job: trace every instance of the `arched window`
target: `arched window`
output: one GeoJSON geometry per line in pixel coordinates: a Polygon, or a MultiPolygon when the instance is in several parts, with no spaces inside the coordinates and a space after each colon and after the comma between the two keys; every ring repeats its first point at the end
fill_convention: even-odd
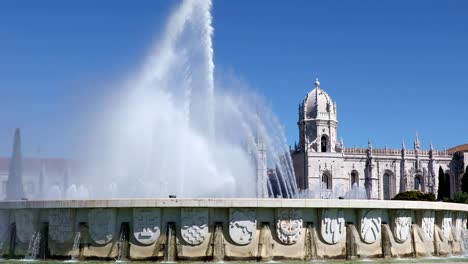
{"type": "Polygon", "coordinates": [[[386,200],[390,200],[395,194],[396,189],[395,184],[395,176],[393,172],[389,170],[386,170],[383,176],[383,199],[386,200]]]}
{"type": "Polygon", "coordinates": [[[325,173],[322,176],[322,189],[331,189],[331,178],[329,174],[325,173]]]}
{"type": "Polygon", "coordinates": [[[420,176],[418,175],[416,175],[414,179],[414,188],[415,190],[422,191],[422,181],[420,176]]]}
{"type": "Polygon", "coordinates": [[[387,173],[385,173],[383,177],[383,199],[385,200],[389,200],[390,198],[390,175],[387,173]]]}
{"type": "Polygon", "coordinates": [[[326,135],[323,135],[321,138],[321,152],[327,152],[328,148],[328,139],[326,135]]]}
{"type": "Polygon", "coordinates": [[[359,177],[357,172],[356,171],[352,171],[351,174],[351,188],[354,188],[359,186],[359,177]]]}

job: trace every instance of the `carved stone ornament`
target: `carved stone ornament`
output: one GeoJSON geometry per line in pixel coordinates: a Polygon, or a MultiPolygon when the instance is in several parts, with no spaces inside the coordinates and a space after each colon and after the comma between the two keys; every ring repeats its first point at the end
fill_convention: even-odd
{"type": "Polygon", "coordinates": [[[342,238],[345,232],[345,224],[344,213],[342,209],[332,208],[334,209],[322,209],[321,224],[320,231],[321,229],[321,235],[324,241],[329,244],[335,244],[339,242],[342,238]]]}
{"type": "Polygon", "coordinates": [[[8,232],[9,224],[9,212],[6,210],[0,210],[0,241],[6,241],[6,237],[8,232]]]}
{"type": "Polygon", "coordinates": [[[229,211],[230,220],[229,229],[229,234],[232,240],[237,244],[242,245],[246,245],[250,243],[253,239],[256,228],[256,213],[255,209],[235,209],[231,208],[229,211]]]}
{"type": "Polygon", "coordinates": [[[106,244],[111,241],[114,235],[115,230],[115,226],[116,216],[114,209],[90,209],[88,212],[89,232],[91,237],[95,243],[102,245],[106,244]]]}
{"type": "Polygon", "coordinates": [[[69,241],[73,238],[73,231],[74,217],[72,209],[53,209],[49,211],[49,233],[50,239],[57,242],[62,243],[69,241]]]}
{"type": "Polygon", "coordinates": [[[442,232],[443,234],[446,239],[449,239],[450,234],[452,231],[452,221],[451,212],[445,212],[442,221],[442,232]]]}
{"type": "Polygon", "coordinates": [[[458,212],[457,215],[456,220],[455,218],[454,233],[455,233],[454,236],[457,241],[460,241],[462,237],[463,225],[463,218],[464,218],[461,212],[458,212]]]}
{"type": "Polygon", "coordinates": [[[296,243],[299,238],[301,237],[302,233],[303,224],[302,215],[302,211],[298,209],[277,209],[277,221],[276,232],[279,239],[283,243],[289,245],[296,243]]]}
{"type": "Polygon", "coordinates": [[[160,237],[161,229],[161,210],[158,208],[133,208],[133,234],[136,240],[140,243],[145,245],[149,245],[153,243],[160,237]]]}
{"type": "Polygon", "coordinates": [[[431,239],[433,238],[435,223],[435,215],[434,211],[426,210],[425,210],[422,215],[421,222],[421,228],[426,235],[431,239]]]}
{"type": "Polygon", "coordinates": [[[29,242],[32,238],[33,234],[37,231],[37,215],[35,211],[28,209],[22,209],[18,210],[15,210],[14,214],[15,218],[16,227],[16,231],[18,239],[23,243],[25,243],[29,242]]]}
{"type": "Polygon", "coordinates": [[[182,224],[181,233],[182,237],[184,241],[191,245],[198,245],[202,243],[208,236],[208,210],[204,208],[181,208],[181,226],[182,224]]]}
{"type": "Polygon", "coordinates": [[[381,216],[380,218],[381,213],[379,210],[373,209],[366,210],[361,210],[361,219],[360,232],[362,240],[366,243],[371,244],[375,242],[381,238],[381,216]]]}
{"type": "Polygon", "coordinates": [[[398,210],[396,213],[394,220],[394,232],[395,240],[400,243],[404,242],[409,238],[411,230],[412,220],[411,216],[409,211],[402,210],[398,210]]]}

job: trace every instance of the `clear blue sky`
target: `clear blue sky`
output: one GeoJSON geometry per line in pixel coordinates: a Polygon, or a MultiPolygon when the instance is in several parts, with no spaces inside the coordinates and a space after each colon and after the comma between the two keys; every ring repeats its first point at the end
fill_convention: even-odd
{"type": "MultiPolygon", "coordinates": [[[[377,147],[399,147],[403,137],[410,146],[417,130],[426,149],[431,139],[436,148],[449,147],[468,142],[468,1],[304,1],[245,1],[214,1],[214,42],[216,71],[236,72],[269,101],[284,126],[290,145],[297,139],[297,105],[313,86],[314,77],[319,77],[323,87],[338,104],[339,132],[347,146],[354,145],[365,146],[369,137],[377,147]]],[[[0,7],[0,155],[10,155],[14,128],[22,127],[24,151],[27,155],[34,155],[39,144],[45,156],[68,156],[73,148],[74,140],[81,132],[78,125],[87,122],[82,118],[93,111],[86,106],[93,104],[99,98],[111,92],[111,87],[141,64],[162,27],[169,12],[177,2],[171,0],[119,1],[113,0],[43,1],[2,0],[0,7]]]]}

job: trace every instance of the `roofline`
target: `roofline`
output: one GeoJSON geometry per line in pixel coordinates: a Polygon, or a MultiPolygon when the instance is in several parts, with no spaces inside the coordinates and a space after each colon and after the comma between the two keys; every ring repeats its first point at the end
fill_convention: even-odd
{"type": "Polygon", "coordinates": [[[449,149],[448,150],[449,153],[462,152],[466,152],[464,153],[468,152],[468,144],[463,144],[461,145],[460,145],[453,147],[449,149]]]}

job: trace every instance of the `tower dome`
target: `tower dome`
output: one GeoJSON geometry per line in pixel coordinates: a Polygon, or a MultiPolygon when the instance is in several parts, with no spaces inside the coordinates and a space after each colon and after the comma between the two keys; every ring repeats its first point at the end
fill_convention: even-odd
{"type": "Polygon", "coordinates": [[[307,94],[303,101],[299,106],[299,120],[298,124],[299,128],[299,148],[305,151],[320,152],[335,152],[339,148],[337,144],[337,127],[338,125],[336,109],[336,103],[331,98],[320,86],[320,82],[316,79],[314,89],[307,94]]]}
{"type": "Polygon", "coordinates": [[[304,115],[305,119],[325,119],[332,120],[336,121],[336,104],[332,100],[330,96],[320,87],[320,83],[317,78],[315,84],[315,88],[307,94],[304,100],[303,105],[304,115]]]}

